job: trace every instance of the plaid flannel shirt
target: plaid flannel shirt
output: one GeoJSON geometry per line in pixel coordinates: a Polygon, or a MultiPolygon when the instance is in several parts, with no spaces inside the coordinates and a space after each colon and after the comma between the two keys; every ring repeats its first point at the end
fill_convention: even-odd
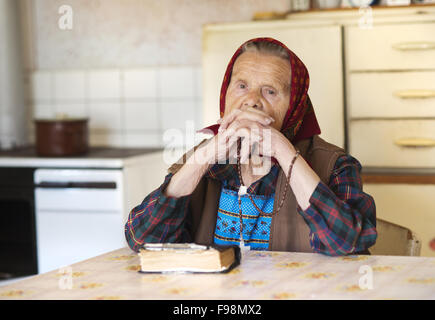
{"type": "MultiPolygon", "coordinates": [[[[302,216],[310,229],[310,243],[314,251],[328,255],[345,255],[365,251],[376,242],[377,235],[376,228],[376,211],[374,199],[369,195],[363,192],[360,174],[362,167],[358,160],[347,154],[338,158],[333,169],[328,186],[320,180],[309,200],[310,205],[306,210],[302,210],[298,204],[297,210],[302,216]]],[[[162,185],[147,196],[142,203],[131,210],[125,226],[125,234],[128,244],[132,250],[138,251],[144,242],[191,242],[192,238],[188,231],[189,220],[188,215],[190,195],[177,198],[166,196],[163,191],[172,177],[171,173],[166,176],[162,185]]],[[[205,176],[212,179],[226,180],[231,188],[237,191],[240,185],[235,165],[224,165],[216,164],[209,169],[205,176]]],[[[267,175],[256,181],[248,188],[248,192],[267,196],[274,193],[279,170],[279,165],[275,164],[267,175]]]]}

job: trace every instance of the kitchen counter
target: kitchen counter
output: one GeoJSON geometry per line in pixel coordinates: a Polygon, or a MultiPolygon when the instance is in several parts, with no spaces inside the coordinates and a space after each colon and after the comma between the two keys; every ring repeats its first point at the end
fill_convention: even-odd
{"type": "Polygon", "coordinates": [[[198,300],[211,299],[400,299],[435,299],[435,258],[391,256],[360,256],[330,257],[319,254],[303,253],[250,251],[242,259],[241,265],[226,274],[139,274],[139,257],[127,247],[74,264],[69,267],[28,278],[0,288],[0,299],[151,299],[171,300],[176,299],[198,300]],[[369,278],[371,272],[373,281],[370,289],[370,281],[361,281],[369,278]],[[360,287],[359,282],[366,286],[360,287]]]}
{"type": "Polygon", "coordinates": [[[94,167],[99,168],[120,168],[142,162],[147,156],[153,153],[162,152],[164,149],[152,148],[123,148],[101,147],[91,147],[88,153],[79,156],[57,157],[41,157],[37,155],[35,147],[31,146],[9,150],[0,150],[0,167],[37,167],[41,168],[46,167],[61,167],[90,168],[94,167]]]}

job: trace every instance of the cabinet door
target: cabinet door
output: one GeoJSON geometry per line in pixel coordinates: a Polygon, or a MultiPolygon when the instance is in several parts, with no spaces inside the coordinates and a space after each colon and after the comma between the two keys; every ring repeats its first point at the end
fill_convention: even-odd
{"type": "Polygon", "coordinates": [[[368,193],[374,198],[376,207],[377,217],[408,228],[415,233],[420,239],[422,244],[421,249],[421,256],[430,256],[435,257],[435,252],[430,246],[430,241],[435,238],[435,205],[432,200],[435,193],[435,185],[431,184],[425,185],[417,185],[397,183],[398,184],[380,183],[364,183],[364,192],[368,193]]]}
{"type": "Polygon", "coordinates": [[[219,117],[219,94],[226,67],[232,56],[239,46],[247,40],[258,37],[272,37],[284,43],[303,61],[307,68],[310,76],[310,85],[309,92],[319,123],[322,132],[320,136],[327,141],[344,148],[343,84],[342,68],[342,42],[340,26],[293,26],[289,23],[281,22],[261,22],[232,25],[217,25],[205,27],[203,35],[203,69],[204,121],[205,125],[214,124],[219,117]]]}
{"type": "Polygon", "coordinates": [[[377,25],[369,29],[364,29],[357,26],[346,27],[347,58],[349,70],[353,71],[370,70],[426,70],[435,68],[435,23],[402,23],[404,24],[377,25]]]}

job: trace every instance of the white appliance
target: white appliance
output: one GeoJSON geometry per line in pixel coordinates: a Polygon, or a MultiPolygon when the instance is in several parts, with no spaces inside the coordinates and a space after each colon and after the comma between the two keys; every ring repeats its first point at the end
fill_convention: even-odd
{"type": "Polygon", "coordinates": [[[124,191],[122,170],[104,169],[37,169],[34,175],[38,265],[38,273],[43,273],[69,265],[126,246],[123,229],[124,221],[124,208],[123,197],[124,191]]]}

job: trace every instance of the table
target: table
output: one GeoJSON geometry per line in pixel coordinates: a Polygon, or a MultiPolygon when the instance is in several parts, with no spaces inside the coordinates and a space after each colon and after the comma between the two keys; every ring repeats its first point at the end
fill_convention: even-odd
{"type": "Polygon", "coordinates": [[[128,248],[122,248],[72,265],[68,267],[35,276],[4,286],[0,288],[0,299],[80,299],[109,299],[210,300],[295,299],[435,299],[435,258],[427,257],[378,256],[359,256],[329,257],[321,254],[309,253],[250,251],[243,256],[241,265],[226,274],[147,274],[139,273],[139,257],[128,248]]]}

